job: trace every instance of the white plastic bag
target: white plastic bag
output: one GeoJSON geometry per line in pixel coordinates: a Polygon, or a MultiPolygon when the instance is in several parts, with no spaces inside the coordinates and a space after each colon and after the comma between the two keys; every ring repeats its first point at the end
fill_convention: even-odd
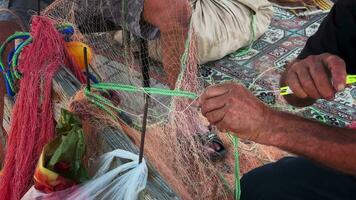
{"type": "Polygon", "coordinates": [[[122,150],[116,150],[105,154],[100,157],[96,168],[94,169],[96,173],[92,179],[84,184],[53,193],[47,194],[40,192],[33,187],[23,196],[22,200],[33,200],[35,199],[56,200],[60,199],[77,200],[136,200],[139,194],[146,186],[148,174],[148,170],[144,158],[141,164],[138,163],[138,156],[130,152],[122,150]],[[126,159],[130,161],[110,170],[116,158],[126,159]]]}

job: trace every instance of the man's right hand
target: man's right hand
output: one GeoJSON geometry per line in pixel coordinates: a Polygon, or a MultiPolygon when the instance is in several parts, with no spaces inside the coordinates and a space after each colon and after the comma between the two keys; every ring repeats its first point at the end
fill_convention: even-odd
{"type": "Polygon", "coordinates": [[[287,101],[292,98],[296,98],[314,101],[312,100],[321,99],[332,100],[334,97],[336,92],[342,91],[346,85],[346,77],[347,75],[345,62],[340,57],[327,53],[318,55],[310,56],[302,60],[297,60],[290,64],[287,68],[285,73],[282,77],[281,84],[283,86],[288,85],[293,92],[292,97],[286,97],[287,101]]]}

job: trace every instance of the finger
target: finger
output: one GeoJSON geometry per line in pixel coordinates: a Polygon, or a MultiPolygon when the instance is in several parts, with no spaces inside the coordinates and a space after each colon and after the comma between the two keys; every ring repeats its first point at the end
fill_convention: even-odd
{"type": "Polygon", "coordinates": [[[230,87],[226,84],[223,84],[219,85],[214,85],[207,88],[199,98],[194,105],[198,107],[201,107],[204,102],[208,99],[223,95],[228,92],[230,91],[230,87]]]}
{"type": "Polygon", "coordinates": [[[314,99],[318,99],[322,97],[321,96],[318,91],[310,74],[309,69],[310,68],[303,67],[301,68],[299,68],[296,72],[298,76],[299,81],[303,89],[308,96],[314,99]]]}
{"type": "Polygon", "coordinates": [[[206,117],[210,123],[210,124],[214,125],[218,123],[223,120],[226,113],[226,109],[225,108],[227,107],[222,107],[222,108],[206,113],[206,117]]]}
{"type": "Polygon", "coordinates": [[[346,69],[346,65],[344,61],[340,58],[336,56],[332,55],[330,55],[324,60],[325,64],[331,72],[332,80],[333,87],[334,87],[336,91],[341,91],[345,88],[346,84],[346,78],[347,74],[346,69]]]}
{"type": "Polygon", "coordinates": [[[334,89],[329,78],[326,70],[322,62],[315,62],[313,67],[310,67],[309,70],[310,74],[317,89],[320,95],[325,99],[331,100],[334,96],[335,94],[334,89]]]}
{"type": "Polygon", "coordinates": [[[220,84],[222,85],[217,85],[209,87],[204,93],[203,96],[205,99],[213,98],[219,96],[223,95],[230,91],[231,88],[229,84],[220,84]]]}
{"type": "Polygon", "coordinates": [[[303,89],[299,81],[297,74],[294,72],[290,72],[288,76],[287,83],[291,90],[293,91],[294,95],[300,98],[307,98],[308,96],[304,90],[303,89]]]}
{"type": "Polygon", "coordinates": [[[224,107],[225,107],[227,98],[227,94],[226,94],[216,97],[205,100],[205,102],[203,102],[201,106],[201,110],[203,115],[206,116],[206,113],[211,112],[215,110],[220,109],[224,107]]]}

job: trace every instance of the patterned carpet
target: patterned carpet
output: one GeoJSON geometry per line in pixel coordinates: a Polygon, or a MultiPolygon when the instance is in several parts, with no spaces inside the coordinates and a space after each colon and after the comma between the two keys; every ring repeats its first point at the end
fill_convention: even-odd
{"type": "Polygon", "coordinates": [[[233,54],[222,59],[205,65],[201,69],[200,76],[210,84],[217,83],[226,80],[235,80],[244,84],[249,87],[256,95],[259,98],[271,106],[295,113],[305,117],[315,119],[329,124],[343,127],[349,125],[351,122],[356,120],[356,86],[350,86],[344,92],[338,93],[334,101],[329,101],[320,100],[313,106],[301,109],[297,109],[287,105],[276,91],[279,87],[279,75],[283,70],[284,64],[288,61],[293,59],[299,54],[308,38],[315,33],[326,14],[317,15],[307,18],[300,18],[296,17],[287,11],[274,7],[275,15],[267,32],[255,42],[251,50],[247,55],[240,57],[233,54]],[[254,81],[256,83],[251,86],[254,81]]]}

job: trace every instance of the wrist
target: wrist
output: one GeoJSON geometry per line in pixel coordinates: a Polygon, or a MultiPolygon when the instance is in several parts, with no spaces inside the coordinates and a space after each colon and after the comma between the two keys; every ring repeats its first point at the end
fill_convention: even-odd
{"type": "Polygon", "coordinates": [[[257,136],[254,141],[261,144],[270,145],[274,145],[275,143],[278,139],[280,137],[279,132],[275,132],[275,126],[279,126],[279,122],[283,121],[283,118],[281,117],[282,113],[278,111],[274,110],[268,107],[264,114],[264,118],[263,122],[259,128],[257,132],[257,136]]]}

